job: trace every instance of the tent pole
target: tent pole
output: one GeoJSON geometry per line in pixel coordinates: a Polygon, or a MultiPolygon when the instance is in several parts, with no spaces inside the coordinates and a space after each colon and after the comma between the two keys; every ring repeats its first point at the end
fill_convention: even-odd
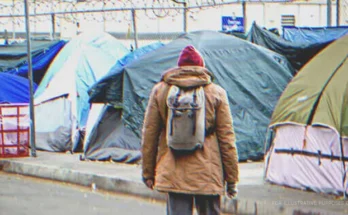
{"type": "Polygon", "coordinates": [[[30,108],[29,106],[30,114],[30,137],[31,155],[32,157],[36,157],[35,135],[35,126],[34,113],[33,84],[32,60],[31,53],[31,49],[30,30],[29,13],[29,9],[28,0],[24,0],[25,12],[26,31],[27,47],[28,67],[28,72],[30,87],[30,108]]]}

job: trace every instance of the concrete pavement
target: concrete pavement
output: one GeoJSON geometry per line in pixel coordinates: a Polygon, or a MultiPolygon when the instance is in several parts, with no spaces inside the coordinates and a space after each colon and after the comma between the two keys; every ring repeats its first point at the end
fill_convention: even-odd
{"type": "Polygon", "coordinates": [[[80,186],[47,180],[38,179],[30,177],[4,173],[0,172],[0,215],[75,215],[79,214],[88,215],[109,215],[113,214],[128,215],[141,214],[162,215],[167,211],[164,203],[142,199],[127,195],[114,195],[113,193],[96,191],[80,186]]]}
{"type": "MultiPolygon", "coordinates": [[[[68,154],[45,152],[38,151],[36,159],[32,157],[22,158],[0,159],[0,170],[10,173],[15,173],[30,176],[66,182],[104,190],[134,195],[140,197],[161,200],[165,200],[165,195],[161,193],[147,189],[143,184],[141,178],[141,167],[138,165],[132,165],[108,162],[88,161],[80,161],[79,154],[68,154]]],[[[263,163],[257,162],[240,164],[240,175],[239,194],[237,199],[232,200],[224,197],[222,200],[222,207],[224,212],[234,214],[319,214],[348,214],[348,201],[336,199],[335,197],[297,190],[269,184],[264,182],[263,177],[263,163]]]]}

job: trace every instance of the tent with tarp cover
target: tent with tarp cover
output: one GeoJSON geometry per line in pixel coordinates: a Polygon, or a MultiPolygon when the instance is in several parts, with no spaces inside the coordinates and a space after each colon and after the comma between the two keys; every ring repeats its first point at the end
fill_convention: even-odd
{"type": "Polygon", "coordinates": [[[329,40],[315,41],[304,41],[302,40],[288,41],[277,35],[268,30],[264,29],[259,26],[254,22],[250,31],[247,36],[247,40],[258,45],[262,46],[266,48],[282,55],[286,57],[295,69],[299,70],[314,56],[323,49],[334,40],[333,38],[329,40]]]}
{"type": "Polygon", "coordinates": [[[293,42],[317,43],[324,43],[336,40],[346,35],[348,35],[348,26],[326,27],[302,27],[288,26],[284,26],[283,29],[283,38],[288,41],[293,42]]]}
{"type": "MultiPolygon", "coordinates": [[[[33,80],[36,84],[40,83],[48,68],[50,64],[58,53],[64,47],[67,42],[63,40],[54,40],[36,39],[32,39],[31,44],[32,60],[33,80]]],[[[27,42],[26,41],[22,42],[16,43],[9,45],[0,45],[0,72],[4,72],[8,73],[13,74],[27,78],[28,76],[27,50],[27,42]]]]}
{"type": "Polygon", "coordinates": [[[114,103],[112,104],[122,103],[122,99],[117,102],[115,102],[117,99],[122,98],[123,77],[123,67],[128,64],[146,54],[165,45],[159,42],[157,42],[139,48],[128,54],[116,62],[116,63],[110,70],[107,75],[102,78],[92,86],[89,90],[89,102],[92,103],[114,103]]]}
{"type": "Polygon", "coordinates": [[[152,87],[161,80],[161,75],[164,71],[177,65],[177,60],[182,49],[186,46],[190,44],[194,45],[200,52],[205,59],[206,67],[212,72],[215,77],[215,82],[225,88],[228,94],[232,115],[233,113],[235,131],[237,139],[237,145],[240,160],[258,160],[263,158],[265,135],[273,109],[280,95],[294,75],[294,70],[285,57],[266,49],[236,37],[213,31],[199,31],[183,35],[162,47],[129,64],[124,67],[122,117],[125,126],[130,129],[140,138],[144,114],[152,87]]]}
{"type": "Polygon", "coordinates": [[[330,193],[341,195],[348,192],[347,168],[348,154],[348,35],[332,43],[304,66],[289,84],[281,96],[272,116],[269,132],[269,137],[266,143],[267,154],[266,159],[266,179],[273,183],[301,189],[309,189],[317,192],[330,193]]]}

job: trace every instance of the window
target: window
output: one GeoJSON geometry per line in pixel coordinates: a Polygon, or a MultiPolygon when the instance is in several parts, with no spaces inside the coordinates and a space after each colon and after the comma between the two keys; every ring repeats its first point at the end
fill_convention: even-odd
{"type": "Polygon", "coordinates": [[[287,26],[295,26],[295,16],[293,15],[282,15],[281,18],[281,23],[282,27],[287,26]]]}

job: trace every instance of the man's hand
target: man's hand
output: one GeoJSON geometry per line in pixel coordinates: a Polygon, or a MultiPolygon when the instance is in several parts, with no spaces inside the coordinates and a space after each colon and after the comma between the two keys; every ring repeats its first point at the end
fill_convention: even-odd
{"type": "Polygon", "coordinates": [[[146,179],[145,182],[145,184],[148,188],[153,189],[154,184],[154,180],[152,179],[146,179]]]}
{"type": "Polygon", "coordinates": [[[237,188],[236,183],[227,183],[227,196],[230,198],[234,198],[236,197],[238,193],[238,189],[237,188]]]}

